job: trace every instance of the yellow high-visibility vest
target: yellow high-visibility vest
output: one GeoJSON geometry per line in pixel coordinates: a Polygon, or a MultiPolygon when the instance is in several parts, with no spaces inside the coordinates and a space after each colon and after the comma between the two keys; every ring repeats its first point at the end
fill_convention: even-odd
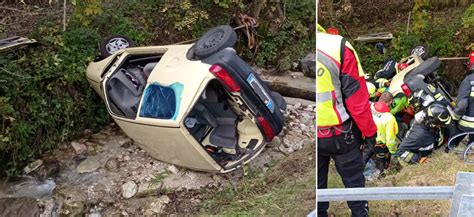
{"type": "Polygon", "coordinates": [[[316,79],[317,83],[316,87],[317,99],[317,123],[318,127],[328,127],[340,125],[350,117],[344,106],[340,78],[341,49],[344,49],[344,45],[354,52],[358,65],[359,76],[365,77],[358,57],[352,46],[347,42],[343,44],[343,36],[333,35],[322,33],[317,33],[317,54],[316,79]]]}
{"type": "Polygon", "coordinates": [[[372,115],[375,123],[377,127],[377,133],[376,142],[378,143],[385,144],[391,154],[395,154],[398,148],[397,143],[397,139],[396,135],[398,134],[398,125],[394,116],[389,112],[379,112],[375,109],[373,103],[371,106],[372,115]]]}

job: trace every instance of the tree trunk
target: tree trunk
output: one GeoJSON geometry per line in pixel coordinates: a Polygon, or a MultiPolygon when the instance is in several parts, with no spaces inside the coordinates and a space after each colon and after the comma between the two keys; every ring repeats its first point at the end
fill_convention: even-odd
{"type": "Polygon", "coordinates": [[[250,11],[250,16],[251,16],[257,19],[259,17],[260,13],[266,2],[266,0],[257,0],[252,3],[250,11]]]}

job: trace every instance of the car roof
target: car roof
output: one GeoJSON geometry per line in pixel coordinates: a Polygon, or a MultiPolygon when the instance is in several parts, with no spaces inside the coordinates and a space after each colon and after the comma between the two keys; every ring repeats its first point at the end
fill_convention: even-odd
{"type": "Polygon", "coordinates": [[[204,89],[209,80],[213,79],[214,77],[209,71],[210,65],[197,60],[187,60],[186,53],[192,45],[172,45],[170,46],[158,46],[152,48],[158,48],[166,50],[161,59],[152,71],[147,81],[147,84],[159,83],[162,86],[170,86],[177,83],[183,86],[179,102],[179,107],[177,110],[177,114],[174,120],[163,120],[163,125],[179,126],[185,114],[199,97],[204,89]],[[171,121],[175,123],[170,123],[171,121]]]}

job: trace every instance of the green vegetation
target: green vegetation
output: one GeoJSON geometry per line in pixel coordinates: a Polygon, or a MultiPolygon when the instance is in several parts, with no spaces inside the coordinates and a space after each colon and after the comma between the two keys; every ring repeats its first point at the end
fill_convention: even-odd
{"type": "Polygon", "coordinates": [[[203,193],[203,197],[201,205],[201,210],[205,210],[206,214],[231,215],[257,216],[261,215],[278,216],[284,213],[290,216],[305,216],[314,209],[315,203],[315,182],[316,184],[315,146],[309,145],[287,157],[279,161],[265,173],[261,171],[254,171],[248,168],[245,169],[244,179],[234,186],[229,186],[222,190],[216,192],[212,190],[203,193]]]}
{"type": "MultiPolygon", "coordinates": [[[[394,168],[397,167],[393,163],[387,172],[387,176],[378,180],[369,182],[365,185],[372,187],[409,186],[450,186],[454,185],[457,171],[474,172],[474,168],[466,164],[453,153],[447,154],[440,150],[436,150],[428,160],[428,163],[420,165],[412,165],[402,168],[394,168]]],[[[374,216],[385,216],[388,214],[406,216],[445,216],[449,215],[450,205],[450,200],[414,201],[405,200],[407,201],[373,201],[369,202],[370,213],[374,216]]],[[[331,204],[329,211],[334,213],[337,216],[342,216],[349,215],[350,211],[345,202],[335,202],[331,204]]],[[[335,169],[335,167],[331,167],[329,174],[329,188],[344,187],[335,169]]]]}
{"type": "MultiPolygon", "coordinates": [[[[318,22],[326,27],[335,26],[341,30],[343,35],[349,38],[355,38],[359,35],[378,32],[390,32],[394,35],[394,39],[385,43],[387,53],[383,55],[379,54],[374,43],[360,43],[353,41],[352,42],[359,55],[366,73],[372,75],[381,68],[383,61],[388,58],[394,58],[398,60],[409,55],[411,49],[414,45],[421,44],[427,45],[431,56],[446,57],[451,57],[456,56],[467,57],[468,53],[474,49],[472,39],[474,36],[474,31],[472,27],[472,22],[474,18],[474,3],[469,7],[457,7],[452,4],[445,6],[440,10],[438,9],[439,5],[427,0],[416,0],[412,4],[408,4],[401,2],[396,2],[380,1],[370,7],[353,4],[355,9],[350,14],[353,16],[339,17],[332,17],[326,14],[324,10],[318,14],[318,22]],[[407,35],[408,12],[411,12],[410,27],[407,35]],[[338,19],[342,22],[334,22],[338,19]],[[381,11],[389,11],[386,13],[381,11]]],[[[460,61],[453,61],[449,62],[443,62],[443,73],[450,73],[448,80],[453,84],[457,84],[458,80],[463,78],[465,74],[465,69],[460,61]]],[[[323,4],[322,9],[329,8],[323,4]]],[[[336,7],[332,10],[342,11],[336,7]]]]}
{"type": "MultiPolygon", "coordinates": [[[[42,6],[40,1],[35,5],[29,1],[23,4],[25,11],[32,10],[42,7],[52,10],[38,19],[32,19],[34,29],[27,30],[31,35],[23,35],[39,40],[38,46],[0,55],[0,114],[1,118],[0,139],[0,175],[14,176],[19,174],[23,166],[45,152],[55,149],[58,143],[63,143],[79,135],[85,129],[97,129],[111,121],[102,102],[86,81],[85,74],[87,65],[98,52],[97,46],[101,39],[112,34],[126,34],[140,46],[170,44],[198,37],[208,29],[217,25],[228,24],[235,26],[235,18],[239,12],[258,11],[258,19],[257,38],[259,42],[257,49],[251,50],[245,47],[246,38],[241,33],[238,49],[246,60],[264,67],[277,66],[287,70],[290,63],[298,61],[308,51],[314,48],[314,34],[311,35],[315,18],[315,1],[282,1],[278,3],[269,3],[264,0],[264,4],[224,1],[184,1],[174,4],[151,1],[121,1],[121,3],[104,3],[99,0],[74,0],[72,5],[68,5],[69,11],[66,31],[62,32],[62,1],[51,1],[42,6]],[[278,8],[283,14],[275,13],[278,8]]],[[[8,11],[7,17],[19,16],[18,19],[25,19],[24,14],[13,11],[8,11]]],[[[1,32],[13,34],[8,32],[13,25],[2,27],[1,32]]],[[[6,1],[14,4],[22,1],[6,1]]]]}

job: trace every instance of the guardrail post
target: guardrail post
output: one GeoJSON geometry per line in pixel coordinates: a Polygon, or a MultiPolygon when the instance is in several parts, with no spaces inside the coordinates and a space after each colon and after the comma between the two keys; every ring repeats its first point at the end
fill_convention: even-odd
{"type": "Polygon", "coordinates": [[[455,216],[471,216],[474,212],[474,173],[464,172],[458,172],[456,179],[456,182],[451,205],[450,216],[454,217],[455,216]]]}

